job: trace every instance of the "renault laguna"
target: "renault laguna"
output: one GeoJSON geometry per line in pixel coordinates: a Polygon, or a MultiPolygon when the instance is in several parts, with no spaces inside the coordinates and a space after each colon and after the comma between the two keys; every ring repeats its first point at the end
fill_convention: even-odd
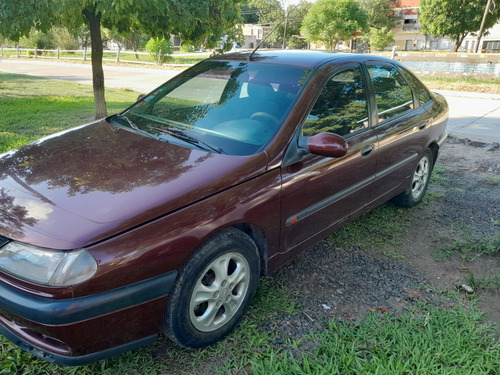
{"type": "Polygon", "coordinates": [[[119,114],[48,137],[3,154],[0,158],[0,333],[25,350],[48,361],[71,366],[95,361],[151,343],[162,333],[183,347],[194,348],[208,345],[228,335],[241,320],[257,288],[259,277],[272,271],[352,219],[389,200],[408,208],[419,203],[426,192],[433,166],[447,134],[448,107],[443,97],[428,90],[410,71],[395,61],[367,55],[281,51],[236,53],[210,58],[184,71],[119,114]]]}

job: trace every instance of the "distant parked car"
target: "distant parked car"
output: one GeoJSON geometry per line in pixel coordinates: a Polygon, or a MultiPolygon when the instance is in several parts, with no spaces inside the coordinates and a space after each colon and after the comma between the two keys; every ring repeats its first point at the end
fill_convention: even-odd
{"type": "Polygon", "coordinates": [[[0,332],[23,349],[46,360],[72,365],[95,361],[153,342],[162,331],[179,345],[192,348],[208,345],[227,336],[240,321],[256,291],[259,276],[269,273],[350,220],[390,199],[408,208],[421,202],[439,150],[445,139],[448,108],[442,96],[430,92],[415,76],[397,62],[368,55],[281,51],[231,54],[208,59],[181,73],[121,113],[93,123],[50,136],[0,156],[0,332]]]}

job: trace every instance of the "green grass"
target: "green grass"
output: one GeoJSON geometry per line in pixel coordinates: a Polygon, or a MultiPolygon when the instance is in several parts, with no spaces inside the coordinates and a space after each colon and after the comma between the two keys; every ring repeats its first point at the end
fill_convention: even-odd
{"type": "Polygon", "coordinates": [[[500,94],[500,78],[486,78],[462,76],[439,76],[419,75],[419,77],[431,90],[440,89],[460,91],[479,92],[496,94],[500,94]]]}
{"type": "Polygon", "coordinates": [[[500,290],[500,275],[494,275],[483,277],[477,277],[473,274],[470,274],[467,280],[466,279],[466,284],[476,289],[491,290],[500,290]]]}
{"type": "Polygon", "coordinates": [[[466,234],[462,237],[456,238],[443,250],[448,252],[449,254],[458,253],[465,259],[472,261],[482,255],[491,255],[500,252],[500,233],[494,236],[488,237],[466,234]]]}
{"type": "Polygon", "coordinates": [[[296,294],[291,292],[282,284],[280,282],[270,278],[264,278],[260,280],[259,287],[252,307],[248,313],[249,316],[253,317],[255,321],[263,321],[262,319],[267,320],[278,312],[283,312],[292,315],[298,315],[300,306],[296,303],[296,294]]]}
{"type": "MultiPolygon", "coordinates": [[[[436,261],[442,261],[455,254],[461,255],[462,259],[471,262],[483,255],[493,255],[500,252],[500,232],[489,236],[475,234],[476,230],[473,226],[465,226],[460,222],[456,222],[451,225],[452,229],[457,232],[451,242],[446,240],[446,246],[436,247],[434,256],[436,261]]],[[[491,219],[492,225],[498,225],[496,220],[491,219]]]]}
{"type": "MultiPolygon", "coordinates": [[[[0,73],[0,106],[1,110],[0,123],[0,153],[28,142],[53,133],[94,120],[94,108],[92,86],[57,80],[52,80],[21,75],[0,73]]],[[[130,90],[107,89],[106,94],[108,112],[113,113],[124,109],[135,101],[138,94],[130,90]]]]}
{"type": "Polygon", "coordinates": [[[265,359],[259,358],[252,361],[252,374],[296,375],[301,374],[340,374],[344,375],[369,374],[422,374],[429,375],[460,374],[491,375],[498,374],[500,366],[500,343],[494,339],[491,326],[484,323],[483,314],[472,305],[467,310],[462,308],[443,310],[420,304],[397,318],[389,315],[379,316],[372,313],[361,322],[356,323],[329,321],[328,329],[313,336],[318,345],[313,351],[297,356],[288,351],[281,352],[274,350],[267,351],[265,359]]]}
{"type": "Polygon", "coordinates": [[[401,235],[411,220],[410,215],[408,215],[408,209],[397,206],[389,202],[363,215],[358,219],[348,223],[329,237],[329,242],[337,246],[350,245],[357,245],[364,248],[368,248],[372,249],[376,248],[384,250],[401,244],[401,235]]]}
{"type": "Polygon", "coordinates": [[[445,177],[446,169],[445,167],[438,164],[436,164],[433,169],[431,176],[430,183],[442,186],[447,186],[448,182],[447,178],[445,177]]]}
{"type": "Polygon", "coordinates": [[[498,177],[487,177],[485,180],[486,183],[493,186],[497,186],[500,185],[500,178],[498,177]]]}

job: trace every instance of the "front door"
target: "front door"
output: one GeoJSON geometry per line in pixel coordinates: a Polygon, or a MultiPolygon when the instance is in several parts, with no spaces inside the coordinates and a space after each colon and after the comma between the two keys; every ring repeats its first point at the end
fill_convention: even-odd
{"type": "Polygon", "coordinates": [[[348,153],[342,158],[332,158],[309,154],[302,160],[282,168],[282,238],[284,251],[289,251],[302,244],[316,234],[325,233],[344,222],[350,215],[359,211],[365,204],[370,194],[376,163],[377,147],[375,130],[370,125],[366,84],[360,65],[356,64],[336,71],[326,82],[321,93],[302,128],[303,136],[309,136],[324,132],[331,132],[344,136],[348,143],[348,153]]]}

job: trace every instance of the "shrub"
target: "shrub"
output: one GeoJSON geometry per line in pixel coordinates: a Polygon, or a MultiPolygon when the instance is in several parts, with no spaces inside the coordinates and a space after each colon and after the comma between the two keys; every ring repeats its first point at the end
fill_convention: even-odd
{"type": "Polygon", "coordinates": [[[157,62],[164,63],[169,59],[171,54],[174,52],[174,48],[173,44],[169,39],[161,38],[151,38],[146,45],[146,49],[148,52],[157,62]]]}

